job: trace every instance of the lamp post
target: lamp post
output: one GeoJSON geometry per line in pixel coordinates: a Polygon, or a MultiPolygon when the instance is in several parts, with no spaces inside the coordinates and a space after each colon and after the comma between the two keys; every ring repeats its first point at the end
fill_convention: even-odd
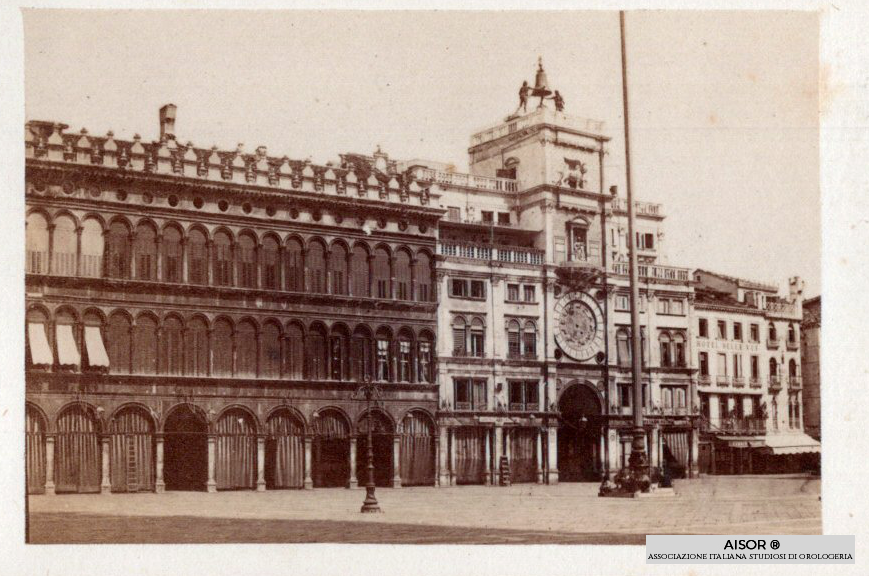
{"type": "Polygon", "coordinates": [[[373,441],[372,431],[373,425],[371,407],[372,401],[376,402],[381,396],[381,390],[379,386],[371,382],[370,376],[366,374],[363,378],[363,384],[358,387],[353,396],[356,399],[365,400],[367,412],[367,477],[365,486],[366,490],[366,496],[360,511],[362,513],[377,513],[382,512],[380,508],[375,495],[373,441]]]}

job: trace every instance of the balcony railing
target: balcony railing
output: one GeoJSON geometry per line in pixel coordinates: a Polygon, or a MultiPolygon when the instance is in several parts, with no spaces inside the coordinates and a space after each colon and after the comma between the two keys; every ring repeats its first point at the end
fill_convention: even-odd
{"type": "Polygon", "coordinates": [[[539,403],[529,403],[509,403],[509,410],[514,412],[531,411],[539,411],[539,403]]]}
{"type": "MultiPolygon", "coordinates": [[[[690,269],[660,265],[648,264],[639,264],[637,270],[640,277],[646,279],[664,280],[685,281],[690,281],[690,269]]],[[[613,262],[612,267],[612,272],[618,275],[629,276],[629,262],[613,262]]]]}
{"type": "MultiPolygon", "coordinates": [[[[634,205],[636,214],[640,216],[663,216],[663,204],[639,201],[635,201],[634,205]]],[[[613,200],[612,207],[614,211],[627,212],[628,206],[627,199],[622,197],[615,197],[613,200]]]]}
{"type": "Polygon", "coordinates": [[[469,402],[456,402],[455,405],[456,410],[471,410],[473,405],[469,402]]]}
{"type": "Polygon", "coordinates": [[[771,376],[769,379],[769,389],[772,390],[781,389],[782,385],[781,379],[777,376],[771,376]]]}
{"type": "Polygon", "coordinates": [[[453,357],[463,358],[485,358],[485,353],[481,351],[478,352],[473,350],[461,349],[458,348],[453,350],[453,357]]]}
{"type": "MultiPolygon", "coordinates": [[[[54,253],[52,259],[51,274],[61,276],[71,276],[98,277],[102,276],[102,255],[79,254],[78,259],[80,269],[77,273],[76,254],[70,253],[54,253]]],[[[48,257],[48,251],[27,250],[26,255],[26,273],[35,274],[49,274],[48,257]]]]}
{"type": "Polygon", "coordinates": [[[801,377],[790,376],[792,377],[788,377],[788,388],[794,390],[798,390],[802,389],[802,381],[801,377]]]}
{"type": "Polygon", "coordinates": [[[771,301],[767,300],[765,309],[768,313],[785,316],[791,316],[795,317],[797,314],[797,308],[796,304],[787,302],[771,301]]]}
{"type": "Polygon", "coordinates": [[[775,350],[779,348],[780,342],[781,341],[777,338],[769,338],[768,336],[767,341],[767,348],[771,350],[775,350]]]}
{"type": "Polygon", "coordinates": [[[706,432],[740,435],[761,435],[766,433],[766,424],[765,419],[753,417],[744,417],[742,418],[734,417],[724,419],[716,424],[708,421],[705,418],[701,420],[701,429],[706,432]]]}
{"type": "Polygon", "coordinates": [[[702,375],[698,377],[698,382],[700,386],[710,386],[712,381],[712,380],[711,376],[707,375],[702,375]]]}
{"type": "Polygon", "coordinates": [[[741,388],[745,387],[745,378],[743,377],[734,377],[732,380],[734,389],[735,388],[741,388]]]}
{"type": "Polygon", "coordinates": [[[471,147],[476,146],[539,124],[552,124],[587,132],[600,133],[603,129],[604,123],[601,121],[579,117],[552,110],[544,107],[524,115],[482,130],[472,135],[471,140],[471,147]]]}
{"type": "Polygon", "coordinates": [[[491,245],[461,242],[441,241],[438,245],[438,253],[445,256],[453,256],[481,260],[495,260],[501,262],[541,265],[545,263],[545,252],[534,248],[500,245],[491,245]]]}
{"type": "Polygon", "coordinates": [[[758,378],[750,378],[749,383],[749,387],[752,388],[761,388],[762,386],[761,380],[758,378]]]}
{"type": "Polygon", "coordinates": [[[440,171],[427,168],[417,168],[412,172],[415,179],[433,182],[441,185],[461,187],[502,192],[516,192],[518,188],[516,180],[501,178],[496,178],[472,175],[470,174],[440,171]]]}
{"type": "Polygon", "coordinates": [[[719,387],[728,387],[730,384],[730,380],[728,376],[720,376],[720,375],[716,377],[716,382],[719,387]]]}
{"type": "Polygon", "coordinates": [[[795,340],[792,340],[788,339],[784,342],[786,342],[786,347],[787,349],[792,351],[800,349],[799,348],[799,342],[795,340]]]}

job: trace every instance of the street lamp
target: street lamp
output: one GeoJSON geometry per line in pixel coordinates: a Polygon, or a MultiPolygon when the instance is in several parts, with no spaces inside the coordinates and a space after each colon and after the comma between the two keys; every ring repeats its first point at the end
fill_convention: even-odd
{"type": "Polygon", "coordinates": [[[366,495],[360,513],[377,513],[382,512],[380,508],[375,495],[373,442],[372,431],[373,426],[371,406],[372,401],[377,402],[381,396],[381,388],[376,384],[372,383],[369,375],[363,376],[363,382],[354,393],[352,397],[359,400],[365,400],[367,409],[367,452],[368,462],[367,466],[366,495]]]}

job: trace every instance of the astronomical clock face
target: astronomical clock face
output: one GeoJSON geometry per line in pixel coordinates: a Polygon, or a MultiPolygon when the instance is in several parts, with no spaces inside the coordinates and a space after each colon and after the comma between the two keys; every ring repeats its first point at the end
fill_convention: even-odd
{"type": "Polygon", "coordinates": [[[555,335],[558,346],[571,358],[581,361],[591,359],[599,352],[603,352],[604,342],[604,319],[597,302],[589,295],[583,292],[569,292],[559,299],[555,309],[557,321],[555,335]]]}

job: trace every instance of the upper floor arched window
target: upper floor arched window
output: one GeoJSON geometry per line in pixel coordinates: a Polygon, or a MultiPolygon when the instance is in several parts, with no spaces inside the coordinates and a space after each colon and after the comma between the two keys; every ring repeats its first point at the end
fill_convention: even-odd
{"type": "Polygon", "coordinates": [[[52,273],[56,275],[72,276],[76,275],[76,263],[78,248],[78,242],[76,230],[76,225],[72,217],[65,215],[57,217],[54,221],[54,225],[52,255],[52,273]]]}
{"type": "Polygon", "coordinates": [[[212,375],[223,376],[232,376],[233,372],[233,327],[226,319],[219,319],[214,322],[211,338],[212,360],[212,375]]]}
{"type": "Polygon", "coordinates": [[[155,374],[157,370],[157,322],[151,315],[144,314],[137,317],[134,329],[133,364],[133,372],[139,374],[155,374]]]}
{"type": "Polygon", "coordinates": [[[200,318],[194,318],[188,324],[184,340],[185,344],[185,359],[186,363],[185,374],[190,375],[207,375],[209,372],[209,363],[210,353],[208,337],[208,327],[204,320],[200,318]]]}
{"type": "Polygon", "coordinates": [[[777,340],[777,331],[775,326],[773,323],[769,323],[768,328],[768,336],[769,340],[773,342],[777,340]]]}
{"type": "Polygon", "coordinates": [[[672,364],[672,355],[671,340],[669,334],[666,332],[662,332],[659,337],[660,349],[660,362],[662,367],[670,367],[672,364]]]}
{"type": "Polygon", "coordinates": [[[396,299],[401,300],[411,300],[411,266],[410,255],[404,250],[400,250],[395,254],[394,271],[396,286],[396,299]]]}
{"type": "Polygon", "coordinates": [[[198,229],[194,229],[189,232],[187,245],[188,253],[188,278],[190,283],[202,285],[208,284],[208,258],[207,239],[204,233],[198,229]]]}
{"type": "Polygon", "coordinates": [[[148,223],[141,223],[136,227],[135,243],[136,280],[156,280],[157,257],[156,240],[156,232],[152,225],[148,223]]]}
{"type": "Polygon", "coordinates": [[[523,331],[523,342],[522,340],[523,348],[523,357],[528,358],[535,358],[537,354],[536,346],[537,340],[537,328],[533,321],[527,320],[525,323],[523,331]]]}
{"type": "Polygon", "coordinates": [[[417,378],[419,382],[430,383],[434,382],[433,367],[433,343],[431,335],[427,333],[423,333],[420,337],[417,346],[417,378]]]}
{"type": "Polygon", "coordinates": [[[511,320],[508,324],[507,330],[508,354],[508,358],[517,358],[521,357],[521,334],[520,325],[517,320],[511,320]]]}
{"type": "Polygon", "coordinates": [[[305,267],[308,277],[308,292],[315,293],[322,293],[326,292],[326,274],[325,247],[318,239],[309,243],[306,258],[305,267]]]}
{"type": "Polygon", "coordinates": [[[332,294],[343,295],[347,295],[347,264],[348,254],[346,248],[341,244],[336,243],[332,245],[329,257],[329,263],[330,289],[332,294]]]}
{"type": "Polygon", "coordinates": [[[383,248],[377,248],[374,253],[374,260],[373,265],[375,297],[382,299],[387,299],[392,297],[391,292],[391,275],[389,253],[383,248]]]}
{"type": "Polygon", "coordinates": [[[88,277],[101,277],[103,272],[103,261],[104,245],[103,228],[99,221],[95,218],[87,218],[83,221],[81,236],[80,275],[88,277]]]}
{"type": "Polygon", "coordinates": [[[415,271],[416,287],[416,301],[427,302],[433,300],[431,259],[426,253],[421,252],[416,255],[415,271]]]}
{"type": "Polygon", "coordinates": [[[257,330],[255,325],[249,320],[244,320],[237,325],[235,337],[236,353],[236,376],[249,377],[257,377],[257,330]]]}
{"type": "Polygon", "coordinates": [[[281,346],[280,342],[281,332],[280,327],[274,322],[268,322],[264,324],[261,333],[261,350],[262,348],[260,371],[261,375],[268,378],[277,378],[280,376],[281,364],[281,346]]]}
{"type": "Polygon", "coordinates": [[[279,288],[280,284],[280,269],[279,246],[278,242],[273,236],[266,236],[263,241],[262,246],[262,288],[270,290],[275,290],[279,288]]]}
{"type": "Polygon", "coordinates": [[[171,316],[164,321],[161,328],[161,336],[160,340],[161,346],[160,360],[161,366],[161,373],[172,375],[179,375],[183,373],[183,327],[181,322],[178,318],[171,316]]]}
{"type": "Polygon", "coordinates": [[[182,236],[180,230],[173,226],[169,226],[163,231],[162,248],[162,272],[164,281],[176,283],[182,281],[182,267],[183,263],[182,242],[181,244],[182,236]]]}
{"type": "Polygon", "coordinates": [[[236,260],[238,268],[239,282],[239,286],[247,288],[258,288],[258,277],[256,247],[256,242],[249,234],[244,234],[239,237],[236,252],[236,260]]]}
{"type": "Polygon", "coordinates": [[[353,249],[351,259],[351,293],[353,296],[370,297],[370,287],[369,264],[368,260],[369,256],[367,249],[361,245],[356,245],[353,249]]]}
{"type": "Polygon", "coordinates": [[[233,286],[233,276],[232,239],[226,232],[220,231],[215,234],[213,242],[214,249],[213,260],[213,284],[219,286],[233,286]]]}
{"type": "Polygon", "coordinates": [[[798,368],[795,359],[790,359],[788,365],[789,377],[794,378],[798,377],[798,368]]]}
{"type": "Polygon", "coordinates": [[[296,380],[300,380],[304,378],[304,365],[305,349],[304,334],[302,329],[297,323],[291,323],[287,328],[286,351],[285,355],[286,361],[284,374],[288,378],[296,380]]]}
{"type": "Polygon", "coordinates": [[[129,319],[125,314],[119,313],[114,313],[109,317],[106,336],[107,352],[109,359],[109,370],[113,373],[130,373],[131,369],[131,324],[129,319]]]}
{"type": "Polygon", "coordinates": [[[126,224],[120,221],[115,221],[110,225],[108,233],[108,244],[107,248],[108,252],[107,275],[112,278],[129,278],[131,254],[130,245],[130,231],[126,224]]]}
{"type": "Polygon", "coordinates": [[[797,330],[795,324],[791,323],[788,328],[788,343],[795,343],[797,340],[797,330]]]}
{"type": "Polygon", "coordinates": [[[45,217],[39,213],[31,213],[26,220],[26,246],[27,258],[26,269],[27,273],[44,274],[48,273],[48,264],[49,244],[48,223],[45,217]]]}
{"type": "Polygon", "coordinates": [[[286,266],[285,270],[286,286],[286,290],[300,292],[305,290],[305,277],[304,254],[303,246],[299,240],[295,238],[291,238],[287,243],[286,254],[286,266]]]}

